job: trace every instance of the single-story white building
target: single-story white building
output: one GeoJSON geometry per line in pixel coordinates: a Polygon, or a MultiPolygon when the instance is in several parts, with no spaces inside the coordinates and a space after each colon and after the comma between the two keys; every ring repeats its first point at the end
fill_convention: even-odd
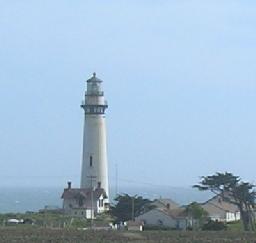
{"type": "Polygon", "coordinates": [[[208,215],[210,219],[214,221],[227,222],[231,222],[240,220],[240,212],[237,206],[228,202],[224,200],[223,199],[220,195],[217,195],[212,198],[204,203],[203,203],[200,205],[204,210],[208,212],[208,215]]]}
{"type": "Polygon", "coordinates": [[[177,208],[172,210],[169,210],[161,208],[155,208],[135,218],[135,220],[139,222],[143,222],[145,226],[149,225],[150,226],[161,226],[170,228],[175,229],[186,229],[187,227],[187,218],[185,214],[185,210],[181,208],[177,208]]]}

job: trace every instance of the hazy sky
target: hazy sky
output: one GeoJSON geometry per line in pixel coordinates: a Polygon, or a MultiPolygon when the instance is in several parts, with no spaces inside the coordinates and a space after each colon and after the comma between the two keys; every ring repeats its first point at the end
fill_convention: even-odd
{"type": "Polygon", "coordinates": [[[83,127],[83,112],[79,106],[85,90],[85,82],[95,70],[104,83],[105,93],[109,103],[107,115],[110,182],[115,185],[115,164],[118,164],[119,183],[136,182],[140,185],[147,182],[157,185],[188,186],[198,182],[199,176],[211,174],[217,171],[228,171],[239,175],[245,179],[254,182],[256,166],[256,115],[255,111],[256,99],[256,2],[251,0],[157,0],[126,0],[91,1],[81,0],[72,1],[64,0],[22,0],[0,1],[0,184],[6,186],[64,186],[69,179],[79,186],[83,127]]]}

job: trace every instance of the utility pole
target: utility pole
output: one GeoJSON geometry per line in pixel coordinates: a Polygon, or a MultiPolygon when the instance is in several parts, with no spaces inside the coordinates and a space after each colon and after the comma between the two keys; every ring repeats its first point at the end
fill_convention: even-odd
{"type": "Polygon", "coordinates": [[[91,189],[91,230],[93,227],[93,218],[94,214],[93,203],[93,179],[97,178],[95,177],[97,176],[88,176],[89,179],[90,177],[91,189]]]}
{"type": "Polygon", "coordinates": [[[115,164],[115,173],[116,171],[115,175],[116,179],[115,177],[116,181],[116,182],[115,185],[116,183],[115,187],[116,185],[115,192],[117,198],[118,192],[118,164],[115,164]]]}

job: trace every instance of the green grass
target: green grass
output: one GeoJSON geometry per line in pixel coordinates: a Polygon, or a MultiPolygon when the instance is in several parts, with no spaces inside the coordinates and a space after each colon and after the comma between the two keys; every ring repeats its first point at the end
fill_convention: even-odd
{"type": "MultiPolygon", "coordinates": [[[[59,213],[30,213],[28,214],[0,214],[0,239],[0,243],[10,243],[14,242],[21,243],[30,243],[34,242],[51,243],[78,243],[82,242],[95,243],[159,243],[232,243],[256,243],[256,233],[246,233],[242,231],[240,222],[228,224],[228,227],[226,231],[213,232],[197,231],[175,231],[165,230],[167,231],[156,230],[140,232],[116,231],[102,231],[78,230],[78,228],[89,228],[91,222],[85,219],[73,218],[59,213]],[[27,225],[3,226],[3,222],[10,218],[25,219],[31,219],[35,222],[34,225],[27,225]]],[[[94,220],[94,224],[100,226],[107,225],[110,220],[109,215],[102,215],[99,219],[94,220]]]]}
{"type": "Polygon", "coordinates": [[[227,229],[231,231],[236,231],[240,232],[243,231],[243,227],[241,222],[239,221],[235,222],[229,223],[227,225],[228,228],[227,229]]]}

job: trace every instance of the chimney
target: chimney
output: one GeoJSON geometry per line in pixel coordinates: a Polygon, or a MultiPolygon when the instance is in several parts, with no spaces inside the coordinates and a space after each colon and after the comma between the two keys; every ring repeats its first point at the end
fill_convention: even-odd
{"type": "Polygon", "coordinates": [[[68,189],[71,189],[71,181],[68,181],[68,189]]]}
{"type": "Polygon", "coordinates": [[[101,182],[98,182],[98,188],[101,188],[101,182]]]}
{"type": "Polygon", "coordinates": [[[170,208],[170,204],[168,202],[166,206],[169,211],[170,208]]]}

